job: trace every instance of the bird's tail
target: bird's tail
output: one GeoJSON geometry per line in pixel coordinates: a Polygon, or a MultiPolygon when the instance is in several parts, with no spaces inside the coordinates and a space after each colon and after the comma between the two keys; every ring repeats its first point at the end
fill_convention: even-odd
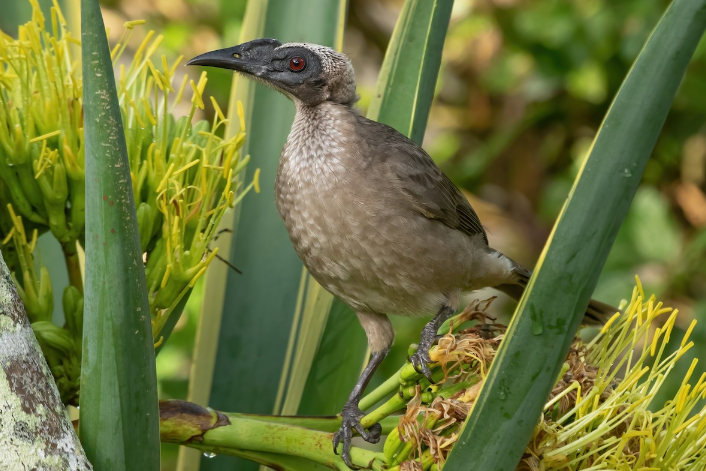
{"type": "MultiPolygon", "coordinates": [[[[602,302],[591,299],[586,312],[584,316],[583,323],[589,325],[603,325],[619,310],[612,306],[602,302]]],[[[514,274],[516,277],[516,284],[504,284],[494,287],[516,300],[520,299],[532,273],[515,262],[514,274]]]]}

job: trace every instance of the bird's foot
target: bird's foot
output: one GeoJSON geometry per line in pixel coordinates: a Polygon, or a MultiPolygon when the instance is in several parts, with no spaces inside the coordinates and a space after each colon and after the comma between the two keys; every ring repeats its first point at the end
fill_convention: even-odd
{"type": "Polygon", "coordinates": [[[431,322],[422,329],[420,341],[417,350],[410,358],[415,370],[419,373],[424,375],[433,385],[434,383],[432,377],[431,370],[427,364],[435,362],[431,360],[429,353],[430,348],[437,340],[437,332],[438,328],[431,322]]]}
{"type": "Polygon", "coordinates": [[[356,403],[349,402],[344,405],[341,415],[342,417],[342,424],[340,430],[333,435],[333,443],[334,453],[338,454],[337,449],[339,444],[343,443],[343,449],[341,453],[341,457],[347,466],[352,469],[359,469],[352,463],[350,453],[353,430],[357,431],[360,436],[369,443],[375,443],[379,442],[381,436],[382,428],[379,423],[374,424],[367,430],[361,425],[361,419],[366,415],[358,407],[356,403]]]}
{"type": "Polygon", "coordinates": [[[431,359],[429,353],[429,347],[425,347],[422,343],[420,343],[418,349],[415,353],[411,355],[410,359],[414,368],[418,373],[422,374],[433,384],[434,382],[432,376],[431,370],[428,365],[430,363],[434,363],[431,359]]]}

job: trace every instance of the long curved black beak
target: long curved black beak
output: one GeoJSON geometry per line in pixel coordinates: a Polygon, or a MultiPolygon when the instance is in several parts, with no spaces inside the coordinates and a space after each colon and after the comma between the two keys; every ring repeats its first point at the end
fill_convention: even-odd
{"type": "Polygon", "coordinates": [[[186,65],[197,65],[214,67],[234,70],[239,72],[256,76],[262,77],[266,74],[271,63],[274,50],[282,44],[275,39],[261,38],[232,47],[208,52],[198,56],[188,61],[186,65]]]}
{"type": "Polygon", "coordinates": [[[245,72],[244,68],[248,65],[248,61],[241,58],[242,49],[240,45],[234,47],[211,51],[200,55],[189,60],[185,65],[197,65],[236,70],[245,72]]]}

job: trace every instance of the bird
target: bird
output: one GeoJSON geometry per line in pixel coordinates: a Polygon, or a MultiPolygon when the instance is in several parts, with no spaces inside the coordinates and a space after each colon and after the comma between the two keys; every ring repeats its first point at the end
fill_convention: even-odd
{"type": "MultiPolygon", "coordinates": [[[[461,294],[492,286],[519,300],[532,272],[489,245],[486,232],[473,208],[452,181],[439,168],[425,150],[392,127],[365,118],[355,106],[358,99],[354,69],[346,55],[326,46],[260,38],[236,46],[200,54],[186,64],[230,69],[281,92],[293,102],[297,112],[281,154],[275,184],[275,200],[294,249],[316,281],[354,310],[368,339],[371,356],[341,412],[342,424],[332,439],[335,453],[342,443],[341,458],[352,469],[350,453],[353,430],[371,444],[380,440],[380,423],[365,429],[360,422],[365,413],[358,406],[370,378],[387,354],[395,337],[389,315],[433,317],[422,330],[417,351],[409,358],[417,370],[431,380],[429,351],[442,324],[459,309],[461,294]]],[[[583,319],[588,323],[600,323],[616,312],[611,306],[592,300],[583,319]]]]}

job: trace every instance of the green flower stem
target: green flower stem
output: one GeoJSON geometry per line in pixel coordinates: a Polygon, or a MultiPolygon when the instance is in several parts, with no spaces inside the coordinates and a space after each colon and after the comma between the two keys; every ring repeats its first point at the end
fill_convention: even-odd
{"type": "MultiPolygon", "coordinates": [[[[225,415],[230,418],[256,420],[272,423],[291,425],[326,432],[335,432],[339,430],[341,425],[341,416],[323,416],[319,417],[313,416],[290,416],[268,415],[249,414],[233,413],[226,413],[225,415]]],[[[382,434],[386,435],[398,425],[398,417],[384,417],[379,422],[382,427],[382,434]]]]}
{"type": "Polygon", "coordinates": [[[408,399],[403,398],[399,394],[395,394],[387,401],[382,405],[364,417],[361,422],[364,428],[368,428],[376,423],[380,422],[384,418],[398,411],[406,406],[408,399]]]}
{"type": "Polygon", "coordinates": [[[226,449],[222,449],[215,447],[203,447],[198,444],[190,445],[190,447],[203,452],[207,457],[214,457],[219,454],[229,455],[249,460],[273,469],[301,470],[312,471],[324,470],[329,468],[316,463],[301,458],[278,454],[239,450],[230,448],[226,449]]]}
{"type": "Polygon", "coordinates": [[[83,280],[81,272],[79,259],[75,240],[61,245],[62,247],[69,278],[69,283],[78,289],[81,294],[83,294],[83,280]]]}
{"type": "Polygon", "coordinates": [[[374,390],[360,400],[359,408],[364,411],[372,407],[380,401],[387,397],[398,389],[400,385],[400,374],[403,368],[401,368],[394,374],[374,390]]]}
{"type": "MultiPolygon", "coordinates": [[[[344,464],[340,457],[334,453],[331,443],[332,437],[330,433],[311,430],[290,424],[270,422],[248,418],[241,414],[226,414],[183,401],[162,401],[160,405],[160,434],[162,442],[175,443],[200,449],[202,451],[240,456],[244,452],[258,452],[283,454],[310,460],[333,469],[343,469],[344,464]]],[[[383,462],[382,454],[363,449],[352,447],[351,456],[354,465],[370,469],[375,461],[383,462]]]]}

